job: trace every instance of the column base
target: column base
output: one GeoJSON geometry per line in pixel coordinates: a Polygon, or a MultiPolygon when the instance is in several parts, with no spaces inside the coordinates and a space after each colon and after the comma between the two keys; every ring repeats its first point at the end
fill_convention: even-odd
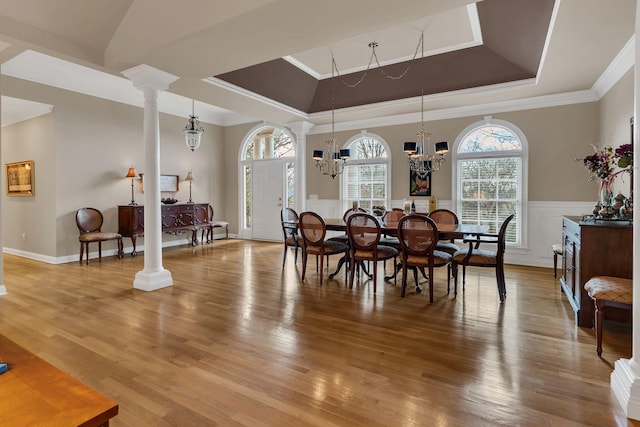
{"type": "Polygon", "coordinates": [[[161,271],[150,273],[143,271],[136,273],[133,285],[134,288],[146,291],[152,291],[164,288],[172,285],[173,283],[172,277],[170,271],[166,270],[161,270],[161,271]]]}
{"type": "Polygon", "coordinates": [[[0,285],[0,295],[6,295],[7,293],[6,287],[4,285],[0,285]]]}
{"type": "Polygon", "coordinates": [[[630,365],[630,359],[620,359],[615,362],[614,370],[611,375],[611,387],[618,401],[628,418],[636,420],[640,420],[640,378],[635,371],[630,365]]]}

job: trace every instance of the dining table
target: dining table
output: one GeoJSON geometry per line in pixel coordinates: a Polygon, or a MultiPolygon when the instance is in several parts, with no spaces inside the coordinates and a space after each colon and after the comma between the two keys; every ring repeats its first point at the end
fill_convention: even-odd
{"type": "MultiPolygon", "coordinates": [[[[489,231],[489,225],[483,224],[477,224],[460,223],[456,224],[437,224],[440,240],[462,239],[468,236],[481,236],[489,231]]],[[[346,222],[341,218],[323,218],[327,231],[341,231],[346,232],[346,222]]],[[[381,232],[386,235],[398,236],[397,235],[399,221],[387,222],[380,221],[381,232]]],[[[338,274],[346,260],[343,256],[338,262],[336,269],[333,273],[329,274],[329,278],[333,278],[338,274]]],[[[395,265],[393,275],[385,276],[385,280],[389,280],[395,277],[399,270],[399,265],[395,265]]],[[[365,272],[371,279],[371,275],[365,269],[365,272]]],[[[420,291],[419,285],[416,290],[420,291]]]]}

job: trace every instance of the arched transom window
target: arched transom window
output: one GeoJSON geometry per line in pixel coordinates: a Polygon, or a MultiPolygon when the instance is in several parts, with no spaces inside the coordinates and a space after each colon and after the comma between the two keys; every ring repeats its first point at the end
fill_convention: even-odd
{"type": "Polygon", "coordinates": [[[343,205],[343,210],[349,209],[356,200],[359,206],[370,211],[373,206],[384,206],[390,209],[390,153],[387,143],[378,136],[364,132],[348,140],[344,147],[350,149],[351,156],[346,165],[342,176],[341,197],[343,205]]]}
{"type": "Polygon", "coordinates": [[[507,230],[506,240],[509,245],[523,246],[523,202],[526,192],[525,170],[526,166],[526,142],[522,133],[513,125],[506,122],[485,121],[470,126],[458,137],[455,163],[456,209],[461,222],[490,225],[490,233],[497,233],[504,219],[513,213],[517,214],[507,230]]]}

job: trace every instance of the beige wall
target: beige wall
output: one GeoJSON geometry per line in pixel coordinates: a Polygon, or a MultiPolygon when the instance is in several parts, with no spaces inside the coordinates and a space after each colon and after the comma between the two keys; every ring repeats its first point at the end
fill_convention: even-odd
{"type": "MultiPolygon", "coordinates": [[[[619,146],[631,142],[630,119],[633,115],[633,96],[634,92],[633,69],[631,69],[607,93],[601,100],[601,112],[599,120],[601,124],[601,130],[599,140],[601,145],[611,145],[614,149],[619,146]]],[[[620,176],[614,182],[614,193],[622,192],[627,197],[630,192],[630,180],[629,175],[625,174],[620,176]]],[[[597,185],[593,183],[594,188],[597,185]]]]}
{"type": "Polygon", "coordinates": [[[3,246],[22,251],[54,256],[56,252],[56,225],[55,216],[56,196],[55,163],[51,160],[55,159],[54,128],[54,115],[50,113],[43,116],[2,129],[2,207],[3,229],[3,246]],[[7,163],[34,160],[34,196],[7,197],[6,189],[6,176],[4,165],[7,163]]]}
{"type": "MultiPolygon", "coordinates": [[[[2,161],[36,159],[36,191],[34,197],[27,198],[21,203],[3,196],[3,230],[5,247],[34,252],[56,257],[62,257],[77,253],[79,248],[74,214],[79,207],[90,206],[102,210],[105,217],[104,230],[117,230],[117,205],[127,205],[131,199],[131,180],[123,179],[129,167],[134,164],[138,173],[144,173],[143,129],[143,110],[139,108],[3,76],[3,95],[27,99],[54,105],[54,111],[45,118],[33,119],[2,129],[2,161]],[[27,239],[42,240],[36,250],[21,240],[22,227],[15,226],[35,215],[34,224],[40,221],[51,232],[34,234],[28,231],[27,239]],[[11,141],[16,139],[19,134],[21,145],[12,147],[11,141]]],[[[195,175],[191,196],[195,202],[211,202],[216,209],[216,215],[223,217],[225,213],[224,203],[223,132],[221,127],[203,124],[205,130],[201,146],[195,153],[186,148],[182,131],[186,123],[187,111],[184,118],[160,114],[160,173],[180,176],[180,192],[163,194],[186,202],[189,197],[189,187],[183,180],[190,169],[195,175]]],[[[137,180],[134,187],[135,201],[143,205],[143,196],[137,180]]],[[[103,246],[107,249],[115,248],[111,241],[103,246]]],[[[166,235],[164,240],[183,238],[166,235]]],[[[125,239],[125,247],[131,243],[125,239]]]]}
{"type": "MultiPolygon", "coordinates": [[[[595,193],[585,179],[586,175],[580,163],[574,160],[590,150],[590,143],[596,143],[599,133],[599,103],[587,103],[574,105],[492,114],[493,118],[509,121],[519,127],[527,138],[529,146],[529,201],[576,201],[593,200],[595,193]]],[[[380,136],[390,145],[392,158],[392,200],[400,200],[409,197],[408,167],[401,143],[413,140],[420,124],[409,124],[366,129],[367,131],[380,136]]],[[[425,128],[433,132],[432,141],[448,140],[452,149],[457,137],[466,127],[485,118],[481,116],[475,116],[429,122],[425,123],[425,128]]],[[[317,194],[322,199],[337,199],[339,195],[339,181],[322,176],[315,167],[309,166],[307,173],[307,194],[317,194]]],[[[449,155],[441,170],[433,173],[433,195],[440,199],[452,200],[452,181],[451,160],[449,155]]],[[[309,154],[315,149],[324,149],[328,134],[309,135],[307,150],[309,154]]],[[[336,132],[336,137],[343,143],[360,131],[336,132]]]]}
{"type": "Polygon", "coordinates": [[[239,214],[238,209],[239,197],[238,199],[239,191],[238,173],[239,151],[244,139],[251,130],[260,123],[253,123],[226,127],[224,130],[225,152],[225,183],[226,193],[225,197],[226,215],[226,219],[230,224],[230,230],[237,234],[239,228],[238,220],[239,214]]]}

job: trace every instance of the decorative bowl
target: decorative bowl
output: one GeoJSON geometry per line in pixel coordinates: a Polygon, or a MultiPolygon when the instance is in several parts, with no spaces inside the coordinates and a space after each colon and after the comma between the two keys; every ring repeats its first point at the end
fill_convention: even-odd
{"type": "Polygon", "coordinates": [[[178,200],[174,198],[162,198],[161,201],[164,204],[174,204],[178,202],[178,200]]]}

